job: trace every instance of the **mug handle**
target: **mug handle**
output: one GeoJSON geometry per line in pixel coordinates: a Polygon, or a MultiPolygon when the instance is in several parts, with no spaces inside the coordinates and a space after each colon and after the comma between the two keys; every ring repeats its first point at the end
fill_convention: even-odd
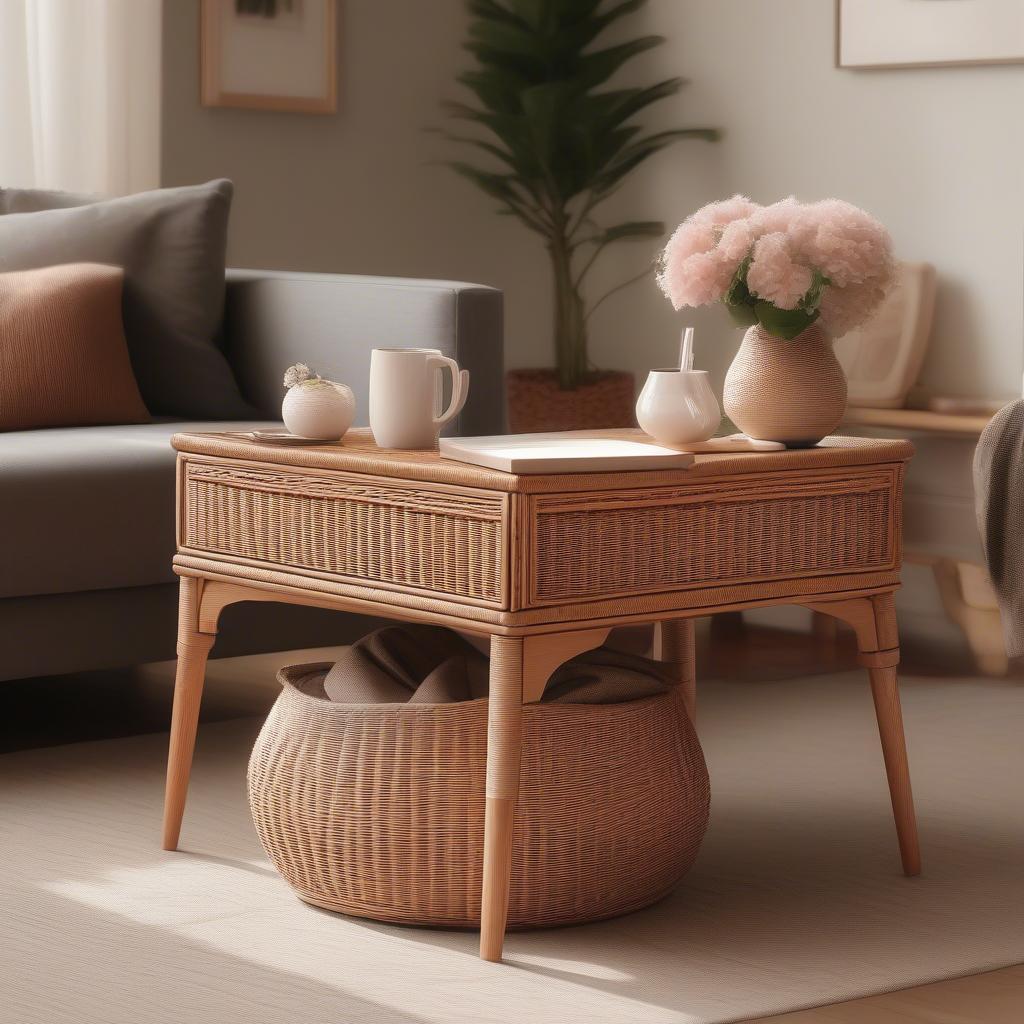
{"type": "Polygon", "coordinates": [[[443,355],[433,355],[428,358],[437,371],[442,371],[447,368],[451,372],[452,378],[452,392],[448,408],[438,416],[433,416],[433,426],[442,427],[457,415],[462,409],[468,396],[468,371],[461,370],[455,360],[443,355]]]}

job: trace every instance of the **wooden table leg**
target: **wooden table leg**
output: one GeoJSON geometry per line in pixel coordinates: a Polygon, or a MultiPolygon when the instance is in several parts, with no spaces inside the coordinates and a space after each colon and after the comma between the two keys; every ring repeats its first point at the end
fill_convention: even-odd
{"type": "Polygon", "coordinates": [[[899,645],[894,596],[887,593],[863,598],[807,603],[807,607],[842,620],[852,626],[857,636],[860,663],[868,670],[904,872],[911,877],[921,872],[920,848],[912,794],[896,670],[899,660],[899,645]]]}
{"type": "Polygon", "coordinates": [[[524,659],[524,643],[522,639],[496,636],[491,639],[491,652],[486,779],[486,796],[480,951],[481,959],[494,962],[501,960],[508,908],[515,810],[519,790],[524,659]]]}
{"type": "Polygon", "coordinates": [[[660,657],[662,661],[672,665],[674,674],[678,677],[685,707],[692,723],[696,722],[695,625],[693,619],[676,619],[661,621],[661,644],[660,657]]]}
{"type": "Polygon", "coordinates": [[[897,679],[898,649],[898,633],[893,594],[885,594],[871,598],[879,649],[878,653],[862,652],[861,657],[868,669],[904,872],[911,877],[921,873],[921,858],[897,679]]]}
{"type": "Polygon", "coordinates": [[[167,769],[163,831],[163,848],[170,851],[177,848],[187,792],[208,654],[215,640],[215,634],[199,632],[199,602],[202,582],[189,576],[180,579],[177,653],[178,653],[167,769]]]}

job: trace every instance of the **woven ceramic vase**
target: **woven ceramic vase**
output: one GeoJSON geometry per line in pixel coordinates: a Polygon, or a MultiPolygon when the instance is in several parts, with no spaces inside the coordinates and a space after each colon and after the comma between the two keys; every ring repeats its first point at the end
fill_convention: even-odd
{"type": "Polygon", "coordinates": [[[813,325],[790,341],[768,334],[759,324],[747,329],[740,348],[726,376],[723,395],[724,410],[736,426],[751,438],[785,443],[789,447],[810,447],[833,432],[842,420],[846,408],[847,382],[828,336],[819,326],[813,325]]]}

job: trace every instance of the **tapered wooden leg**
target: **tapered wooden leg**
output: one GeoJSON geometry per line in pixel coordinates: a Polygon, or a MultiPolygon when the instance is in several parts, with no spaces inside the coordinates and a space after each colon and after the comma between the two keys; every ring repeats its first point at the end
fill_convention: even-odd
{"type": "Polygon", "coordinates": [[[685,707],[692,723],[696,721],[695,625],[693,619],[677,619],[661,621],[661,645],[659,657],[664,662],[670,664],[679,682],[685,707]]]}
{"type": "Polygon", "coordinates": [[[921,863],[918,834],[909,773],[896,671],[894,667],[869,669],[871,685],[904,872],[909,876],[920,875],[921,863]]]}
{"type": "Polygon", "coordinates": [[[492,637],[491,644],[490,684],[488,711],[488,731],[483,879],[481,912],[480,957],[485,960],[495,962],[501,960],[508,908],[515,810],[519,789],[524,661],[524,641],[518,638],[492,637]]]}
{"type": "Polygon", "coordinates": [[[886,594],[871,599],[874,610],[879,652],[862,652],[861,657],[868,669],[904,872],[911,877],[921,872],[921,858],[897,679],[898,637],[893,594],[886,594]]]}
{"type": "Polygon", "coordinates": [[[856,632],[860,663],[868,669],[904,872],[911,877],[921,872],[921,860],[898,688],[896,667],[899,662],[899,641],[893,593],[870,597],[808,603],[807,608],[846,621],[856,632]]]}
{"type": "Polygon", "coordinates": [[[194,578],[182,577],[180,582],[178,640],[177,645],[178,660],[176,674],[166,781],[163,832],[163,848],[170,851],[177,848],[187,792],[208,655],[215,639],[215,634],[200,632],[198,628],[199,599],[202,583],[194,578]]]}

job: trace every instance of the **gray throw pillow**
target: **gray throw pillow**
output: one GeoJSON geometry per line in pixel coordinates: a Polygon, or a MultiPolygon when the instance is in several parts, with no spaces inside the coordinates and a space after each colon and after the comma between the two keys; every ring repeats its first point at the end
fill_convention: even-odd
{"type": "Polygon", "coordinates": [[[231,181],[219,180],[200,185],[158,190],[107,200],[70,193],[5,189],[0,194],[0,271],[16,271],[60,264],[87,262],[118,266],[124,269],[123,316],[132,367],[148,410],[155,415],[224,419],[252,417],[253,409],[242,399],[226,358],[217,344],[224,307],[224,281],[228,219],[233,190],[231,181]]]}

